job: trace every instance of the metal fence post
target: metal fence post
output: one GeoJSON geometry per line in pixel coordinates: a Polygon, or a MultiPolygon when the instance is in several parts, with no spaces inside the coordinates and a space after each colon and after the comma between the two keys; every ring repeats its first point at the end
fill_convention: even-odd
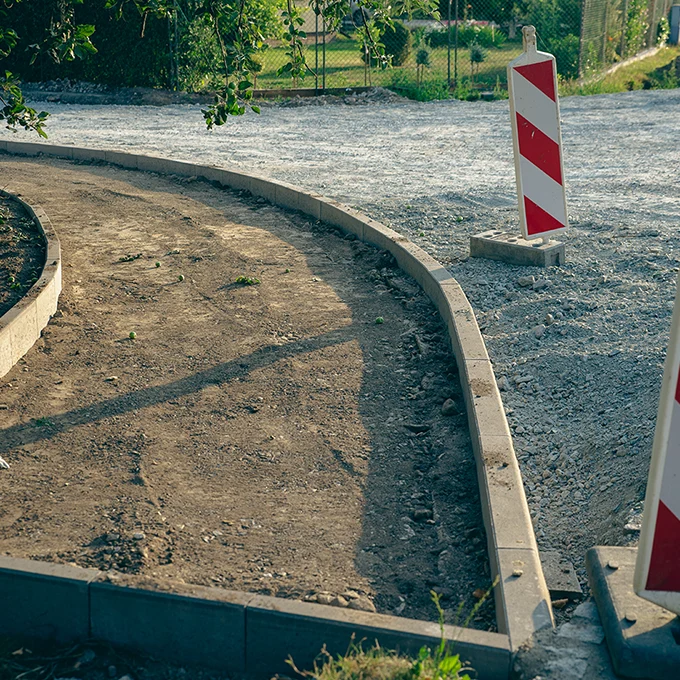
{"type": "Polygon", "coordinates": [[[458,88],[458,32],[459,10],[459,0],[455,0],[455,18],[454,41],[454,87],[458,88]]]}
{"type": "Polygon", "coordinates": [[[447,77],[448,89],[451,90],[451,8],[452,0],[448,0],[447,25],[447,77]]]}

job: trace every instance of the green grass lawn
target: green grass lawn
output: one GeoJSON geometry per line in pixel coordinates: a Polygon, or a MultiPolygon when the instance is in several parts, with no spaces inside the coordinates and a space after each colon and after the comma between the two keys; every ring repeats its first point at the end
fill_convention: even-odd
{"type": "Polygon", "coordinates": [[[673,82],[672,78],[661,82],[657,82],[653,72],[665,66],[680,56],[680,46],[666,46],[653,56],[622,67],[609,75],[593,78],[582,84],[575,81],[568,81],[560,83],[560,96],[613,93],[631,90],[643,89],[646,81],[653,87],[676,87],[680,85],[677,81],[673,82]]]}
{"type": "MultiPolygon", "coordinates": [[[[356,40],[340,35],[326,46],[326,87],[331,88],[363,86],[367,84],[375,86],[387,86],[394,83],[416,85],[415,55],[418,49],[412,49],[406,64],[402,66],[385,69],[373,68],[367,70],[361,58],[360,45],[356,40]]],[[[475,74],[475,82],[493,87],[498,77],[504,83],[507,63],[521,53],[521,43],[507,43],[502,48],[486,50],[486,58],[475,74]]],[[[263,56],[263,69],[257,79],[257,88],[276,89],[292,87],[291,78],[276,76],[277,69],[287,61],[285,45],[268,48],[263,56]]],[[[425,69],[424,81],[445,81],[447,77],[447,48],[430,49],[430,67],[425,69]]],[[[471,72],[468,49],[460,48],[458,52],[458,74],[460,79],[469,79],[471,72]]],[[[314,43],[306,49],[307,64],[314,70],[316,64],[314,43]]],[[[315,88],[315,77],[311,73],[299,82],[299,87],[315,88]]],[[[320,44],[318,57],[319,69],[319,87],[321,87],[322,46],[320,44]]],[[[451,57],[451,73],[453,78],[455,67],[455,56],[452,48],[451,57]]]]}

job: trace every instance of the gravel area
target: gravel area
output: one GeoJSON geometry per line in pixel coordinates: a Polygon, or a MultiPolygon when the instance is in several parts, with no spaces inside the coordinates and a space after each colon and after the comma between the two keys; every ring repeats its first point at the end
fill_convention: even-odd
{"type": "Polygon", "coordinates": [[[535,270],[468,258],[468,236],[490,228],[516,228],[517,215],[507,102],[381,103],[369,106],[330,106],[268,107],[261,116],[247,116],[209,134],[204,130],[199,107],[92,107],[51,104],[50,142],[145,152],[198,162],[234,166],[304,186],[359,208],[413,239],[446,265],[462,285],[478,315],[503,393],[541,549],[558,549],[575,564],[584,583],[584,552],[595,543],[627,543],[638,537],[630,521],[643,499],[680,253],[680,198],[677,190],[680,89],[568,98],[561,101],[570,228],[567,234],[567,265],[549,270],[535,270]],[[531,276],[537,280],[523,287],[518,279],[531,276]]]}

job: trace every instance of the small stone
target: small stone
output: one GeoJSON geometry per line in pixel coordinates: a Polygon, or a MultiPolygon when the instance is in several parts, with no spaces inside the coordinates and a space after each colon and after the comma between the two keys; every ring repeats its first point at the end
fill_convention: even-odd
{"type": "Polygon", "coordinates": [[[111,532],[106,534],[106,541],[108,542],[112,542],[116,541],[120,539],[120,533],[111,532]]]}
{"type": "Polygon", "coordinates": [[[564,608],[568,603],[569,602],[568,598],[566,598],[557,600],[551,602],[553,608],[556,609],[560,610],[564,608]]]}
{"type": "Polygon", "coordinates": [[[10,469],[10,464],[7,462],[1,457],[0,458],[0,469],[10,469]]]}
{"type": "Polygon", "coordinates": [[[355,599],[350,600],[348,604],[348,608],[355,610],[369,612],[377,612],[374,604],[369,598],[362,596],[355,599]]]}
{"type": "Polygon", "coordinates": [[[343,596],[337,595],[330,600],[330,605],[336,607],[347,608],[349,603],[343,596]]]}
{"type": "Polygon", "coordinates": [[[136,532],[132,534],[132,538],[135,540],[142,540],[145,538],[145,534],[142,532],[136,532]]]}
{"type": "Polygon", "coordinates": [[[631,624],[636,622],[637,621],[637,617],[634,613],[630,612],[626,612],[625,615],[625,620],[631,624]]]}
{"type": "Polygon", "coordinates": [[[119,380],[118,376],[113,375],[105,378],[105,381],[109,382],[113,382],[119,380]]]}
{"type": "Polygon", "coordinates": [[[326,605],[330,605],[334,597],[328,593],[322,592],[324,593],[317,593],[316,597],[316,601],[320,604],[326,605]]]}
{"type": "Polygon", "coordinates": [[[552,285],[552,281],[548,279],[539,279],[533,284],[532,288],[535,290],[539,290],[550,287],[552,285]]]}
{"type": "Polygon", "coordinates": [[[546,326],[550,325],[554,323],[555,319],[552,314],[548,313],[545,318],[545,322],[544,322],[546,326]]]}
{"type": "Polygon", "coordinates": [[[514,577],[520,578],[523,574],[523,570],[521,569],[514,569],[512,575],[514,577]]]}
{"type": "Polygon", "coordinates": [[[545,334],[546,327],[545,326],[541,324],[534,327],[532,330],[533,333],[536,338],[539,339],[545,334]]]}
{"type": "Polygon", "coordinates": [[[476,600],[480,600],[485,597],[486,593],[486,592],[483,588],[478,588],[473,591],[473,596],[476,600]]]}
{"type": "Polygon", "coordinates": [[[607,565],[607,567],[613,570],[618,570],[619,568],[619,564],[616,562],[612,560],[610,560],[607,565]]]}
{"type": "Polygon", "coordinates": [[[343,592],[342,596],[349,600],[357,599],[361,597],[359,593],[354,590],[349,589],[344,592],[343,592]]]}
{"type": "Polygon", "coordinates": [[[535,276],[522,276],[517,279],[517,284],[521,287],[529,287],[534,285],[535,281],[535,276]]]}
{"type": "Polygon", "coordinates": [[[449,398],[444,403],[441,408],[442,415],[446,416],[450,416],[458,414],[460,410],[458,406],[454,400],[449,398]]]}
{"type": "Polygon", "coordinates": [[[433,511],[429,509],[425,508],[418,508],[413,511],[412,516],[415,521],[423,521],[428,520],[433,518],[433,511]]]}
{"type": "Polygon", "coordinates": [[[507,377],[506,376],[502,376],[498,381],[498,386],[501,391],[509,391],[511,386],[509,381],[507,377]]]}

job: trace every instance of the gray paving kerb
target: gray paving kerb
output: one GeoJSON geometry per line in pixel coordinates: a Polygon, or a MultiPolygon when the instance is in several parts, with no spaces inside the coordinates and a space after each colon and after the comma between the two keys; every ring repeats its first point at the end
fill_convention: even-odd
{"type": "Polygon", "coordinates": [[[593,547],[586,555],[586,565],[590,584],[599,612],[614,668],[619,675],[629,678],[649,678],[655,680],[669,680],[680,677],[680,620],[675,614],[637,596],[633,590],[633,578],[637,553],[637,547],[593,547]]]}
{"type": "MultiPolygon", "coordinates": [[[[217,185],[247,191],[287,208],[294,209],[326,222],[392,254],[401,268],[418,282],[435,305],[447,326],[460,373],[477,467],[492,573],[498,580],[495,595],[498,628],[507,647],[479,644],[487,651],[479,656],[480,671],[488,659],[506,658],[504,654],[515,651],[539,629],[553,624],[551,606],[510,433],[490,360],[473,311],[460,286],[444,267],[405,237],[349,207],[290,185],[230,170],[119,152],[101,152],[65,147],[55,147],[0,141],[0,150],[27,155],[47,154],[82,160],[102,158],[126,168],[203,178],[217,185]]],[[[312,615],[313,625],[295,607],[308,604],[277,600],[277,606],[266,606],[263,599],[246,606],[246,621],[262,633],[262,644],[273,645],[271,631],[282,635],[291,628],[286,654],[318,646],[320,631],[326,630],[339,642],[345,640],[349,628],[358,626],[363,620],[358,612],[343,615],[358,617],[347,623],[339,614],[324,612],[321,618],[312,615]]],[[[393,620],[389,639],[404,644],[415,639],[430,624],[415,621],[415,629],[396,633],[403,619],[384,617],[393,620]]],[[[252,658],[258,637],[247,637],[246,654],[252,658]]],[[[469,631],[465,634],[479,639],[480,631],[469,631]]],[[[508,677],[504,675],[483,675],[487,677],[508,677]]]]}
{"type": "Polygon", "coordinates": [[[43,235],[46,245],[46,258],[41,276],[24,297],[0,318],[0,377],[6,375],[11,369],[30,349],[37,340],[51,317],[57,310],[58,297],[61,291],[61,267],[60,244],[47,215],[39,208],[34,208],[7,192],[0,190],[0,195],[8,196],[20,204],[30,215],[43,235]]]}

